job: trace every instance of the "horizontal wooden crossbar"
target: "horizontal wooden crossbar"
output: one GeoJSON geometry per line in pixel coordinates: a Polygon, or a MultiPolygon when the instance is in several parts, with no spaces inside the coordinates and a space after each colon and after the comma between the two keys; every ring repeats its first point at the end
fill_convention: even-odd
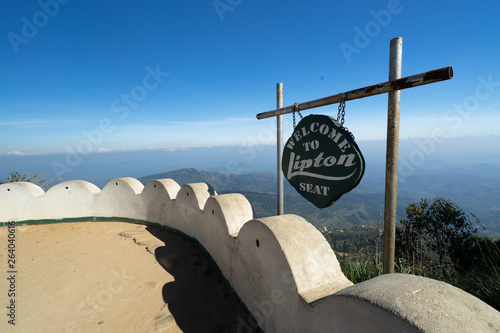
{"type": "Polygon", "coordinates": [[[451,79],[453,76],[453,70],[451,66],[446,67],[406,77],[391,81],[365,87],[334,95],[298,104],[297,108],[293,105],[270,111],[257,114],[257,119],[263,119],[289,113],[298,110],[304,110],[329,105],[339,103],[343,95],[345,101],[357,99],[404,89],[415,87],[451,79]]]}

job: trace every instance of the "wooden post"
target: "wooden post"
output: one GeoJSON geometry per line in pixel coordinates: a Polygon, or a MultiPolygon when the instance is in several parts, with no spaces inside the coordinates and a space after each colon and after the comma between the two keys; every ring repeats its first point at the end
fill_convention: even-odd
{"type": "MultiPolygon", "coordinates": [[[[275,118],[277,118],[277,215],[284,215],[284,205],[283,182],[282,164],[283,146],[283,115],[279,115],[275,118]]],[[[278,83],[276,88],[277,96],[277,108],[279,109],[283,107],[283,83],[278,83]]]]}
{"type": "MultiPolygon", "coordinates": [[[[394,273],[395,247],[396,215],[397,205],[397,185],[398,163],[399,135],[400,111],[400,90],[388,92],[388,107],[387,140],[386,163],[385,197],[384,220],[384,240],[383,263],[383,274],[394,273]]],[[[401,77],[402,57],[402,38],[398,37],[391,40],[390,47],[389,81],[397,80],[401,77]]]]}

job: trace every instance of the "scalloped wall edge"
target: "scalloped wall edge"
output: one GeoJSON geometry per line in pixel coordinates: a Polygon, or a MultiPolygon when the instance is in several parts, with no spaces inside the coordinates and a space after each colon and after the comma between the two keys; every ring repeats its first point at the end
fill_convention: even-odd
{"type": "Polygon", "coordinates": [[[15,221],[76,219],[89,217],[108,218],[118,217],[131,220],[144,221],[175,229],[197,240],[210,255],[251,313],[254,318],[239,318],[240,332],[252,332],[257,324],[267,332],[391,332],[448,331],[452,332],[479,331],[500,332],[500,313],[478,299],[450,285],[426,278],[397,274],[385,275],[354,285],[346,279],[334,254],[326,240],[316,228],[298,215],[286,215],[253,219],[252,206],[242,194],[214,194],[206,183],[187,184],[181,187],[171,179],[152,180],[145,186],[136,179],[127,177],[112,180],[102,190],[86,181],[68,181],[55,185],[46,192],[32,183],[9,183],[0,185],[0,222],[15,221]]]}

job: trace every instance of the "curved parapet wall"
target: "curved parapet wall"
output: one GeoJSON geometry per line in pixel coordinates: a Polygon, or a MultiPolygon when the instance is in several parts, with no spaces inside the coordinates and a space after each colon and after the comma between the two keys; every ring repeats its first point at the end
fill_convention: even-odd
{"type": "Polygon", "coordinates": [[[91,183],[80,181],[69,181],[58,184],[46,192],[32,183],[12,183],[0,185],[0,222],[15,221],[22,223],[35,223],[45,220],[53,221],[70,219],[95,220],[110,218],[133,220],[140,223],[153,223],[175,229],[197,240],[209,253],[252,314],[254,318],[240,318],[240,332],[252,332],[257,324],[267,332],[496,332],[500,332],[500,313],[478,299],[448,284],[426,278],[399,274],[385,275],[354,285],[346,279],[333,252],[324,237],[309,223],[299,216],[287,215],[253,219],[252,208],[247,199],[239,194],[218,195],[205,183],[188,184],[181,187],[171,179],[154,180],[144,186],[134,178],[119,178],[111,181],[101,190],[91,183]]]}

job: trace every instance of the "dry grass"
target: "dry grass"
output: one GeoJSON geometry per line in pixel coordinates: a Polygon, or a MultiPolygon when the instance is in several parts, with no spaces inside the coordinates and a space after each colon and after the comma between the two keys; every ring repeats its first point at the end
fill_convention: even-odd
{"type": "Polygon", "coordinates": [[[41,187],[45,191],[49,189],[61,176],[57,176],[47,180],[45,173],[37,172],[33,174],[29,174],[29,170],[25,172],[11,171],[8,177],[5,181],[0,180],[0,184],[6,183],[19,182],[29,182],[37,185],[41,187]]]}

